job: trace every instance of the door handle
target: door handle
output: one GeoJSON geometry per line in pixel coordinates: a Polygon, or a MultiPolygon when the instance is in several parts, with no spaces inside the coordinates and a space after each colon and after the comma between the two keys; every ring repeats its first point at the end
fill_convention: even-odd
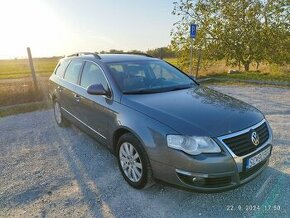
{"type": "Polygon", "coordinates": [[[57,89],[60,93],[63,89],[61,86],[58,86],[57,89]]]}
{"type": "Polygon", "coordinates": [[[74,94],[74,97],[78,103],[80,100],[81,96],[77,94],[74,94]]]}

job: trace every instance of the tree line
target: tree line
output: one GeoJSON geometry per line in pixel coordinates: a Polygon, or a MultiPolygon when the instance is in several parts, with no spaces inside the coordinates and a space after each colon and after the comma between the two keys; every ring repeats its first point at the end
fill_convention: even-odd
{"type": "Polygon", "coordinates": [[[154,57],[161,58],[172,58],[176,57],[176,55],[174,51],[168,46],[169,47],[163,47],[152,49],[150,49],[145,52],[144,52],[140,50],[133,50],[127,51],[115,49],[111,49],[108,51],[102,51],[98,53],[102,54],[121,54],[125,53],[138,54],[143,54],[141,53],[147,54],[154,57]]]}

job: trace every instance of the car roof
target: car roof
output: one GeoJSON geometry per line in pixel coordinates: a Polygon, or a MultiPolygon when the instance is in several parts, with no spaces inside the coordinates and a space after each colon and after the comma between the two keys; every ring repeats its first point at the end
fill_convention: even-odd
{"type": "Polygon", "coordinates": [[[66,59],[84,59],[82,58],[93,60],[97,59],[98,61],[106,63],[115,62],[137,61],[152,60],[159,60],[156,58],[152,57],[141,54],[94,54],[84,54],[86,55],[82,55],[70,56],[63,58],[66,59]]]}

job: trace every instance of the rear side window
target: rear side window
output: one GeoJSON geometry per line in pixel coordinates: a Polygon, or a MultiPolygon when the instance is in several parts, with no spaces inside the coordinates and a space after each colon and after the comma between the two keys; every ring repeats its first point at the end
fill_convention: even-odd
{"type": "Polygon", "coordinates": [[[77,83],[79,74],[83,63],[83,61],[77,60],[72,60],[67,68],[67,69],[65,73],[64,79],[69,82],[73,83],[77,83]]]}
{"type": "Polygon", "coordinates": [[[81,79],[80,85],[85,88],[86,88],[91,85],[96,84],[102,84],[105,89],[108,90],[108,84],[104,75],[100,67],[95,64],[90,62],[86,62],[84,67],[81,79]]]}
{"type": "Polygon", "coordinates": [[[64,74],[65,70],[67,67],[69,63],[69,60],[63,60],[65,61],[60,61],[55,72],[56,75],[62,78],[64,74]]]}

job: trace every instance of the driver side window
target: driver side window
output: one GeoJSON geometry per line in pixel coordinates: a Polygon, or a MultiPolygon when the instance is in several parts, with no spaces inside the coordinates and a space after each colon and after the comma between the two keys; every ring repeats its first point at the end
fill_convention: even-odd
{"type": "Polygon", "coordinates": [[[86,62],[82,73],[80,84],[82,87],[86,88],[91,85],[96,84],[102,84],[105,89],[108,90],[108,84],[106,79],[100,67],[95,64],[91,62],[86,62]]]}

